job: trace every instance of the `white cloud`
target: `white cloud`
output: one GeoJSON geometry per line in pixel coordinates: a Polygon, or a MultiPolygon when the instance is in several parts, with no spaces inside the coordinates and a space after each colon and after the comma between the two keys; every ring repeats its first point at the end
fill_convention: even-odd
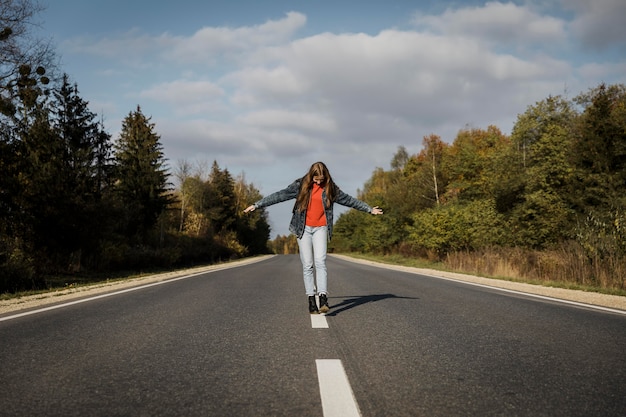
{"type": "Polygon", "coordinates": [[[317,132],[332,133],[336,130],[336,126],[332,118],[319,114],[313,113],[299,112],[281,109],[267,109],[249,113],[239,118],[238,121],[246,125],[255,126],[265,128],[294,129],[312,132],[317,132]]]}
{"type": "MultiPolygon", "coordinates": [[[[342,166],[341,159],[349,159],[354,166],[386,166],[398,145],[421,144],[422,137],[431,133],[439,134],[446,140],[452,140],[457,131],[467,124],[482,127],[502,121],[511,122],[528,104],[545,97],[544,90],[534,88],[538,79],[544,79],[543,88],[561,88],[570,70],[568,63],[538,55],[533,62],[509,54],[498,54],[476,39],[464,39],[411,31],[386,30],[377,35],[324,33],[273,46],[264,63],[256,50],[256,67],[244,67],[223,76],[210,89],[219,87],[231,106],[217,117],[208,111],[204,121],[176,122],[184,127],[171,129],[178,146],[196,150],[192,154],[208,153],[220,161],[242,161],[242,149],[253,153],[260,164],[274,158],[296,160],[322,159],[342,166]]],[[[146,90],[143,96],[161,100],[168,99],[174,106],[187,96],[192,103],[199,89],[192,83],[170,82],[146,90]]]]}
{"type": "MultiPolygon", "coordinates": [[[[81,39],[72,43],[83,57],[106,56],[106,65],[120,82],[110,86],[119,96],[133,101],[126,109],[133,109],[138,98],[144,108],[149,108],[169,160],[184,158],[214,161],[236,173],[244,170],[254,182],[261,181],[264,194],[285,186],[317,160],[326,161],[340,185],[351,194],[361,187],[376,166],[387,167],[399,144],[418,153],[423,137],[433,133],[450,142],[465,125],[481,128],[494,124],[509,134],[517,115],[535,102],[568,89],[574,95],[603,81],[624,80],[625,60],[597,62],[584,55],[573,58],[566,54],[578,49],[566,33],[566,20],[539,13],[536,8],[492,1],[483,6],[449,9],[439,15],[418,15],[415,30],[383,28],[376,34],[327,32],[298,37],[294,34],[308,22],[305,16],[296,12],[255,26],[201,28],[188,38],[167,33],[152,37],[134,31],[97,41],[81,39]],[[568,53],[555,53],[554,44],[568,53]],[[138,65],[149,70],[133,71],[138,65]]],[[[586,8],[584,0],[568,0],[578,11],[571,27],[594,40],[591,22],[605,14],[586,8]]],[[[95,101],[111,103],[112,91],[95,101]]]]}
{"type": "Polygon", "coordinates": [[[308,90],[306,81],[299,77],[288,67],[284,65],[270,68],[266,67],[246,67],[235,71],[222,77],[220,81],[226,85],[230,85],[235,87],[234,102],[243,105],[250,105],[259,104],[264,105],[271,104],[273,100],[281,98],[286,99],[304,94],[308,90]]]}
{"type": "Polygon", "coordinates": [[[449,8],[441,15],[427,15],[420,13],[416,14],[413,21],[417,27],[422,28],[446,35],[477,38],[490,44],[509,44],[516,43],[521,44],[554,42],[563,43],[566,39],[565,22],[554,17],[541,15],[525,6],[520,6],[513,3],[487,2],[484,6],[453,9],[449,8]]]}
{"type": "Polygon", "coordinates": [[[201,81],[195,81],[175,80],[175,81],[158,84],[153,86],[148,89],[141,92],[138,96],[150,99],[177,104],[186,103],[195,101],[212,100],[223,96],[224,92],[221,88],[211,82],[201,81]]]}
{"type": "Polygon", "coordinates": [[[131,92],[127,93],[128,97],[135,98],[141,102],[148,100],[154,105],[161,103],[167,106],[177,116],[186,119],[197,115],[216,114],[226,114],[228,111],[224,102],[225,91],[217,85],[211,82],[204,81],[175,80],[170,82],[155,84],[137,93],[131,92]]]}
{"type": "Polygon", "coordinates": [[[582,41],[583,45],[589,48],[598,48],[602,49],[617,45],[622,51],[626,51],[626,1],[622,0],[562,0],[562,3],[565,8],[574,11],[575,17],[571,23],[570,28],[574,35],[582,41]]]}
{"type": "MultiPolygon", "coordinates": [[[[620,79],[622,83],[626,83],[626,60],[620,62],[592,63],[584,64],[577,69],[577,73],[581,76],[582,79],[591,80],[595,80],[620,79]]],[[[593,87],[593,81],[590,81],[589,87],[593,87]]]]}
{"type": "Polygon", "coordinates": [[[110,59],[127,64],[135,64],[145,59],[146,56],[160,56],[160,51],[170,49],[174,44],[173,40],[167,33],[156,37],[141,33],[136,28],[123,33],[117,34],[111,37],[107,37],[100,39],[94,39],[89,36],[82,36],[67,40],[62,45],[63,49],[68,53],[99,57],[110,59]]]}
{"type": "Polygon", "coordinates": [[[270,20],[263,24],[249,27],[230,28],[226,27],[205,27],[199,30],[190,38],[180,37],[172,38],[172,47],[163,53],[168,60],[177,62],[192,63],[204,62],[215,64],[224,59],[240,59],[242,54],[248,54],[258,48],[286,42],[293,36],[295,32],[306,24],[306,16],[296,12],[290,12],[281,20],[270,20]]]}
{"type": "MultiPolygon", "coordinates": [[[[290,68],[293,79],[307,81],[301,105],[334,113],[340,132],[350,128],[351,123],[357,123],[366,132],[376,131],[375,125],[382,120],[402,120],[419,131],[420,127],[434,128],[451,120],[460,120],[459,129],[468,118],[477,121],[499,119],[502,114],[516,112],[508,104],[516,104],[516,100],[501,95],[506,92],[524,96],[528,89],[523,86],[540,78],[557,80],[560,84],[570,68],[565,62],[542,56],[536,57],[534,62],[508,54],[498,54],[476,40],[405,31],[387,30],[375,36],[360,34],[345,34],[335,35],[327,33],[295,41],[274,53],[281,56],[284,66],[290,68]],[[493,107],[494,114],[484,114],[484,103],[477,107],[476,102],[486,95],[492,95],[500,104],[493,107]]],[[[366,134],[359,135],[359,141],[369,142],[377,139],[366,134]]],[[[388,126],[391,136],[396,126],[392,124],[388,126]]],[[[265,85],[262,79],[257,79],[257,85],[265,85]]],[[[254,95],[255,89],[247,89],[248,93],[254,95]]]]}
{"type": "Polygon", "coordinates": [[[295,12],[288,12],[284,18],[277,20],[270,20],[265,23],[254,26],[234,28],[224,27],[205,27],[198,30],[191,37],[175,36],[167,32],[154,36],[142,33],[135,29],[114,36],[96,40],[86,36],[78,37],[64,42],[64,48],[71,52],[109,58],[124,59],[131,62],[141,59],[153,59],[157,57],[183,65],[191,63],[209,63],[214,64],[223,59],[234,59],[259,47],[283,43],[290,39],[297,30],[305,25],[307,17],[302,14],[295,12]]]}

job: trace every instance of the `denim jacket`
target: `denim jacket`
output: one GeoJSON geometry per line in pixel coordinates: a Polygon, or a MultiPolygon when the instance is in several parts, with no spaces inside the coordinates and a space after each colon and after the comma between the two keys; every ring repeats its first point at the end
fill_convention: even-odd
{"type": "MultiPolygon", "coordinates": [[[[254,203],[255,208],[261,208],[265,207],[296,198],[299,192],[302,181],[302,179],[298,179],[284,189],[271,194],[254,203]]],[[[344,206],[354,208],[361,211],[371,213],[372,207],[365,203],[345,193],[338,188],[336,190],[336,197],[334,202],[344,206]]],[[[300,212],[294,204],[292,219],[288,230],[293,233],[300,239],[305,231],[306,214],[306,210],[300,212]]],[[[333,204],[328,207],[324,204],[325,215],[327,220],[328,234],[329,240],[332,236],[333,222],[333,204]]],[[[322,194],[323,201],[327,200],[325,190],[322,194]]]]}

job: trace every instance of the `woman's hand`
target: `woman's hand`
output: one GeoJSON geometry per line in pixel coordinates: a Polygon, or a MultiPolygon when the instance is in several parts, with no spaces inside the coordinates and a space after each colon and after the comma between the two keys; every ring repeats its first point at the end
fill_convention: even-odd
{"type": "Polygon", "coordinates": [[[245,212],[246,214],[255,210],[257,208],[253,205],[252,205],[248,207],[244,210],[244,214],[245,212]]]}
{"type": "Polygon", "coordinates": [[[372,208],[371,213],[371,214],[376,215],[382,215],[384,211],[377,206],[376,206],[372,208]]]}

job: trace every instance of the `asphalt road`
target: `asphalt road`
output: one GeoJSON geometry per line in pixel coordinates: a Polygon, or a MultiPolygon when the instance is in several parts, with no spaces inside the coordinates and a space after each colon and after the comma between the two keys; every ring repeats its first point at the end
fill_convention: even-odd
{"type": "Polygon", "coordinates": [[[366,416],[626,416],[626,315],[587,308],[434,278],[347,262],[334,258],[328,258],[331,312],[322,318],[328,328],[312,328],[297,255],[276,256],[255,264],[226,269],[30,315],[0,321],[0,416],[323,416],[342,415],[340,401],[352,402],[366,416]],[[348,381],[347,395],[338,384],[339,376],[322,372],[321,360],[334,360],[342,366],[348,381]]]}

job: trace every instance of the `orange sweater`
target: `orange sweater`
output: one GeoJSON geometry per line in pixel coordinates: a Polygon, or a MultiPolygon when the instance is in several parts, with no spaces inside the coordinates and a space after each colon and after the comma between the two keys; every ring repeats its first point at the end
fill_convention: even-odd
{"type": "Polygon", "coordinates": [[[322,200],[323,187],[313,183],[313,187],[311,191],[311,195],[307,210],[306,217],[306,225],[314,227],[325,226],[327,225],[326,217],[325,215],[324,204],[322,200]]]}

